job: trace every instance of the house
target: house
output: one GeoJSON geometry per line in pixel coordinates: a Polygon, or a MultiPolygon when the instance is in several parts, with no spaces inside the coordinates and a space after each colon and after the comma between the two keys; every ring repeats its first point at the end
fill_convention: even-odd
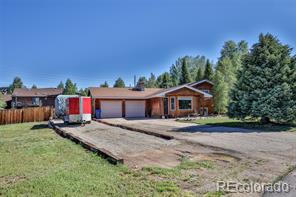
{"type": "Polygon", "coordinates": [[[38,88],[34,89],[20,88],[15,88],[12,94],[12,107],[19,108],[26,107],[47,106],[54,106],[55,104],[55,98],[59,95],[63,93],[63,89],[57,88],[38,88]]]}
{"type": "Polygon", "coordinates": [[[9,87],[0,87],[0,93],[2,93],[4,95],[8,94],[9,87]]]}
{"type": "Polygon", "coordinates": [[[8,94],[4,94],[6,95],[3,95],[3,98],[6,103],[6,109],[7,109],[11,108],[12,96],[8,94]]]}
{"type": "Polygon", "coordinates": [[[164,117],[162,116],[171,117],[178,117],[187,116],[192,114],[201,115],[207,115],[213,113],[213,99],[211,93],[212,93],[213,83],[208,80],[203,80],[198,82],[183,85],[167,89],[153,88],[145,88],[141,84],[135,88],[103,88],[93,87],[89,88],[89,95],[92,99],[93,113],[94,116],[96,110],[101,110],[101,118],[124,117],[164,117]]]}

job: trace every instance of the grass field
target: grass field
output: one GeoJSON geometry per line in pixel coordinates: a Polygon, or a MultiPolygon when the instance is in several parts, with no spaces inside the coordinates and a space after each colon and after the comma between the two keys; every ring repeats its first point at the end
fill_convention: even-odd
{"type": "MultiPolygon", "coordinates": [[[[275,124],[260,124],[259,122],[253,121],[244,121],[233,119],[231,119],[227,117],[211,117],[207,118],[194,120],[190,120],[190,122],[191,122],[204,125],[221,126],[234,127],[238,127],[243,128],[260,130],[265,131],[296,131],[296,124],[289,124],[285,125],[275,124]]],[[[187,121],[182,121],[185,122],[189,122],[187,121]]]]}
{"type": "MultiPolygon", "coordinates": [[[[81,146],[59,136],[50,129],[48,129],[46,123],[42,124],[38,123],[26,123],[24,124],[17,124],[0,127],[0,196],[17,196],[21,195],[26,196],[191,196],[192,192],[182,190],[178,184],[178,178],[183,179],[182,170],[198,168],[202,168],[209,169],[213,168],[213,164],[207,162],[195,163],[184,160],[176,169],[165,170],[160,168],[149,168],[137,171],[129,170],[125,165],[113,165],[93,153],[85,150],[81,146]]],[[[207,193],[206,196],[220,196],[220,194],[214,193],[207,193]]]]}

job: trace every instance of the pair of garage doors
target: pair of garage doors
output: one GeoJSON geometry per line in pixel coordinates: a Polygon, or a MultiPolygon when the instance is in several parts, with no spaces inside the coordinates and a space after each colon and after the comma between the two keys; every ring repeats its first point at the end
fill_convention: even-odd
{"type": "MultiPolygon", "coordinates": [[[[104,118],[113,118],[122,117],[122,110],[123,108],[122,101],[101,101],[101,117],[104,118]]],[[[136,117],[145,117],[145,101],[125,101],[125,117],[129,118],[136,117]]]]}

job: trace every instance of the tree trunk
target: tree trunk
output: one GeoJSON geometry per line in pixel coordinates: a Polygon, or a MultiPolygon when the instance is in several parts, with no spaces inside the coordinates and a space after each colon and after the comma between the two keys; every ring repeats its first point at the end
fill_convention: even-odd
{"type": "Polygon", "coordinates": [[[268,117],[261,117],[260,123],[262,124],[266,124],[270,123],[270,118],[268,117]]]}

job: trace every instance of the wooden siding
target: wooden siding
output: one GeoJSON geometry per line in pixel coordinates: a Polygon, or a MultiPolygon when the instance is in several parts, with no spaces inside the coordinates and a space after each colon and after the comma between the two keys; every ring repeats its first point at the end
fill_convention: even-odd
{"type": "Polygon", "coordinates": [[[43,104],[40,106],[49,106],[54,107],[55,105],[55,100],[56,96],[51,96],[49,97],[12,97],[12,102],[22,103],[21,104],[21,106],[26,107],[32,107],[33,103],[33,98],[39,98],[41,103],[43,104]]]}
{"type": "Polygon", "coordinates": [[[26,122],[34,122],[47,121],[52,117],[54,112],[53,107],[34,107],[34,108],[14,109],[4,110],[0,110],[0,123],[1,125],[6,124],[23,123],[26,122]]]}
{"type": "Polygon", "coordinates": [[[203,82],[203,83],[198,84],[194,86],[193,87],[200,90],[209,90],[211,94],[213,90],[213,85],[212,84],[207,82],[203,82]]]}

